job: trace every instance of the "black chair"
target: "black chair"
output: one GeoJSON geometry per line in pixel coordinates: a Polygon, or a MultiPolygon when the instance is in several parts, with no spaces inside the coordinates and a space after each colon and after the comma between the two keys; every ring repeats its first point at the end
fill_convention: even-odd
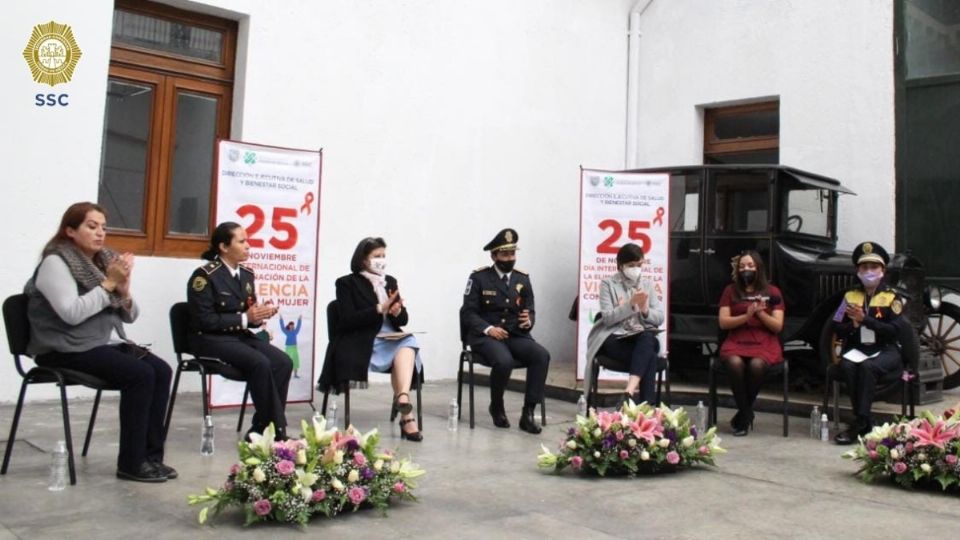
{"type": "MultiPolygon", "coordinates": [[[[708,425],[717,426],[717,414],[718,398],[717,393],[718,375],[726,374],[726,365],[719,357],[719,345],[725,336],[724,332],[719,341],[715,351],[710,355],[708,375],[709,381],[709,398],[708,425]]],[[[789,359],[784,357],[783,361],[777,364],[765,366],[764,375],[764,380],[774,379],[780,377],[782,378],[783,397],[782,414],[782,429],[783,437],[788,437],[789,429],[789,359]]]]}
{"type": "MultiPolygon", "coordinates": [[[[470,429],[474,429],[475,425],[475,402],[474,395],[475,373],[474,366],[475,362],[490,368],[490,364],[480,354],[472,351],[466,340],[466,330],[462,324],[460,326],[460,336],[462,347],[460,355],[458,374],[457,378],[458,384],[457,402],[458,406],[458,421],[462,416],[462,389],[464,381],[464,364],[468,365],[469,380],[467,379],[469,395],[469,421],[470,429]]],[[[541,414],[541,425],[546,426],[545,399],[540,402],[541,414]]],[[[525,366],[516,366],[515,364],[514,369],[521,369],[525,366]]]]}
{"type": "MultiPolygon", "coordinates": [[[[599,402],[599,396],[598,381],[601,368],[611,371],[629,373],[630,369],[629,361],[625,362],[613,358],[603,354],[598,354],[591,361],[589,374],[590,380],[590,390],[586,399],[588,408],[597,406],[599,402]]],[[[656,390],[656,403],[652,404],[656,406],[664,402],[662,399],[664,382],[666,378],[666,398],[665,402],[668,406],[671,401],[671,394],[669,377],[669,359],[665,356],[658,356],[656,371],[659,375],[656,390]]]]}
{"type": "MultiPolygon", "coordinates": [[[[421,406],[422,402],[422,385],[424,381],[424,375],[423,368],[417,370],[415,366],[411,385],[416,394],[416,406],[418,427],[422,433],[423,429],[422,412],[421,406]]],[[[329,301],[326,309],[328,337],[328,342],[333,342],[339,322],[338,300],[329,301]]],[[[350,426],[350,381],[344,381],[335,389],[337,393],[344,393],[344,429],[350,426]]],[[[321,413],[326,417],[329,396],[331,388],[327,387],[324,391],[321,413]]],[[[394,421],[398,412],[391,407],[390,422],[394,421]]],[[[385,372],[390,373],[392,369],[385,372]]]]}
{"type": "MultiPolygon", "coordinates": [[[[170,309],[169,314],[174,349],[177,359],[177,368],[173,383],[164,425],[165,438],[169,428],[176,399],[181,372],[196,372],[200,374],[203,418],[210,414],[207,393],[207,379],[209,375],[219,375],[227,379],[244,382],[245,378],[239,370],[217,358],[198,356],[190,349],[188,337],[190,330],[190,315],[188,302],[175,303],[170,309]]],[[[243,397],[236,430],[240,432],[242,428],[246,407],[249,396],[249,386],[245,385],[243,397]]]]}
{"type": "MultiPolygon", "coordinates": [[[[914,390],[918,382],[919,346],[919,339],[916,331],[911,325],[906,317],[900,317],[895,320],[899,330],[899,347],[904,366],[901,372],[894,371],[886,377],[876,382],[878,386],[885,386],[888,390],[892,384],[900,385],[901,395],[901,416],[911,418],[915,417],[915,397],[914,390]]],[[[831,362],[826,371],[826,378],[822,412],[826,412],[829,408],[831,393],[833,397],[833,425],[835,430],[839,430],[840,424],[840,387],[844,382],[844,376],[841,370],[838,352],[842,347],[842,341],[837,339],[835,334],[831,340],[831,362]]],[[[886,391],[882,390],[876,394],[885,395],[886,391]]]]}
{"type": "Polygon", "coordinates": [[[28,300],[25,293],[9,296],[3,303],[3,316],[10,351],[14,358],[16,368],[23,379],[13,419],[0,474],[6,474],[9,464],[28,385],[53,383],[59,386],[65,440],[68,456],[68,466],[71,486],[76,484],[76,476],[66,388],[72,385],[80,385],[96,390],[96,394],[83,446],[82,457],[87,455],[101,396],[102,390],[120,390],[105,381],[88,374],[64,368],[49,368],[37,366],[28,371],[24,371],[20,356],[27,356],[26,349],[29,341],[28,300]]]}

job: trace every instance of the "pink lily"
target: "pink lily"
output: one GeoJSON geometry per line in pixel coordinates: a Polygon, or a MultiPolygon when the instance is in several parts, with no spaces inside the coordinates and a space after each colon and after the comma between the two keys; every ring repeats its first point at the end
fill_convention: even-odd
{"type": "Polygon", "coordinates": [[[602,411],[597,414],[597,420],[601,431],[606,432],[611,425],[621,421],[621,414],[618,412],[609,413],[611,412],[602,411]]]}
{"type": "Polygon", "coordinates": [[[649,418],[645,417],[643,413],[638,413],[636,421],[629,426],[635,437],[639,439],[643,439],[652,444],[657,436],[663,435],[663,426],[659,419],[655,415],[649,418]]]}
{"type": "Polygon", "coordinates": [[[931,425],[929,421],[925,419],[920,422],[911,430],[910,434],[918,439],[913,446],[933,446],[944,450],[944,444],[960,437],[960,424],[947,429],[944,421],[938,421],[935,425],[931,425]]]}

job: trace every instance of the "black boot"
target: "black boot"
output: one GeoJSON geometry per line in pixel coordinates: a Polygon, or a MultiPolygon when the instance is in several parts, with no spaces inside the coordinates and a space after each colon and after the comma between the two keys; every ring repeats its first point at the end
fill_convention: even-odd
{"type": "Polygon", "coordinates": [[[541,431],[541,427],[537,425],[534,419],[534,414],[535,406],[523,406],[522,413],[519,422],[519,428],[522,430],[532,434],[539,434],[541,431]]]}
{"type": "Polygon", "coordinates": [[[503,404],[501,402],[499,405],[491,403],[488,409],[492,417],[494,425],[499,428],[509,428],[510,424],[505,412],[503,404]]]}

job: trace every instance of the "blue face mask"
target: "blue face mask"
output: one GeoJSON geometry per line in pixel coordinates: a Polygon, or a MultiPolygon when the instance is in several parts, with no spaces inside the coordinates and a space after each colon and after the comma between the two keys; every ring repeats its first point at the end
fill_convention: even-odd
{"type": "Polygon", "coordinates": [[[857,273],[858,277],[863,285],[868,288],[873,288],[879,285],[884,275],[882,270],[866,270],[857,273]]]}

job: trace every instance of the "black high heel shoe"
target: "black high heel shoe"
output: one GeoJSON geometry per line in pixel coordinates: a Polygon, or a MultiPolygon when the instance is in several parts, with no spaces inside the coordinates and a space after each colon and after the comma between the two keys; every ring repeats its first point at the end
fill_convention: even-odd
{"type": "Polygon", "coordinates": [[[405,415],[411,413],[413,409],[412,405],[409,401],[409,393],[403,392],[394,396],[391,410],[390,421],[395,420],[398,413],[405,415]],[[399,397],[405,395],[408,397],[408,402],[404,403],[399,403],[399,397]]]}
{"type": "Polygon", "coordinates": [[[420,431],[412,432],[407,432],[402,428],[407,424],[416,421],[413,417],[408,419],[401,419],[399,423],[401,439],[405,439],[414,442],[421,442],[423,439],[422,433],[420,431]]]}

